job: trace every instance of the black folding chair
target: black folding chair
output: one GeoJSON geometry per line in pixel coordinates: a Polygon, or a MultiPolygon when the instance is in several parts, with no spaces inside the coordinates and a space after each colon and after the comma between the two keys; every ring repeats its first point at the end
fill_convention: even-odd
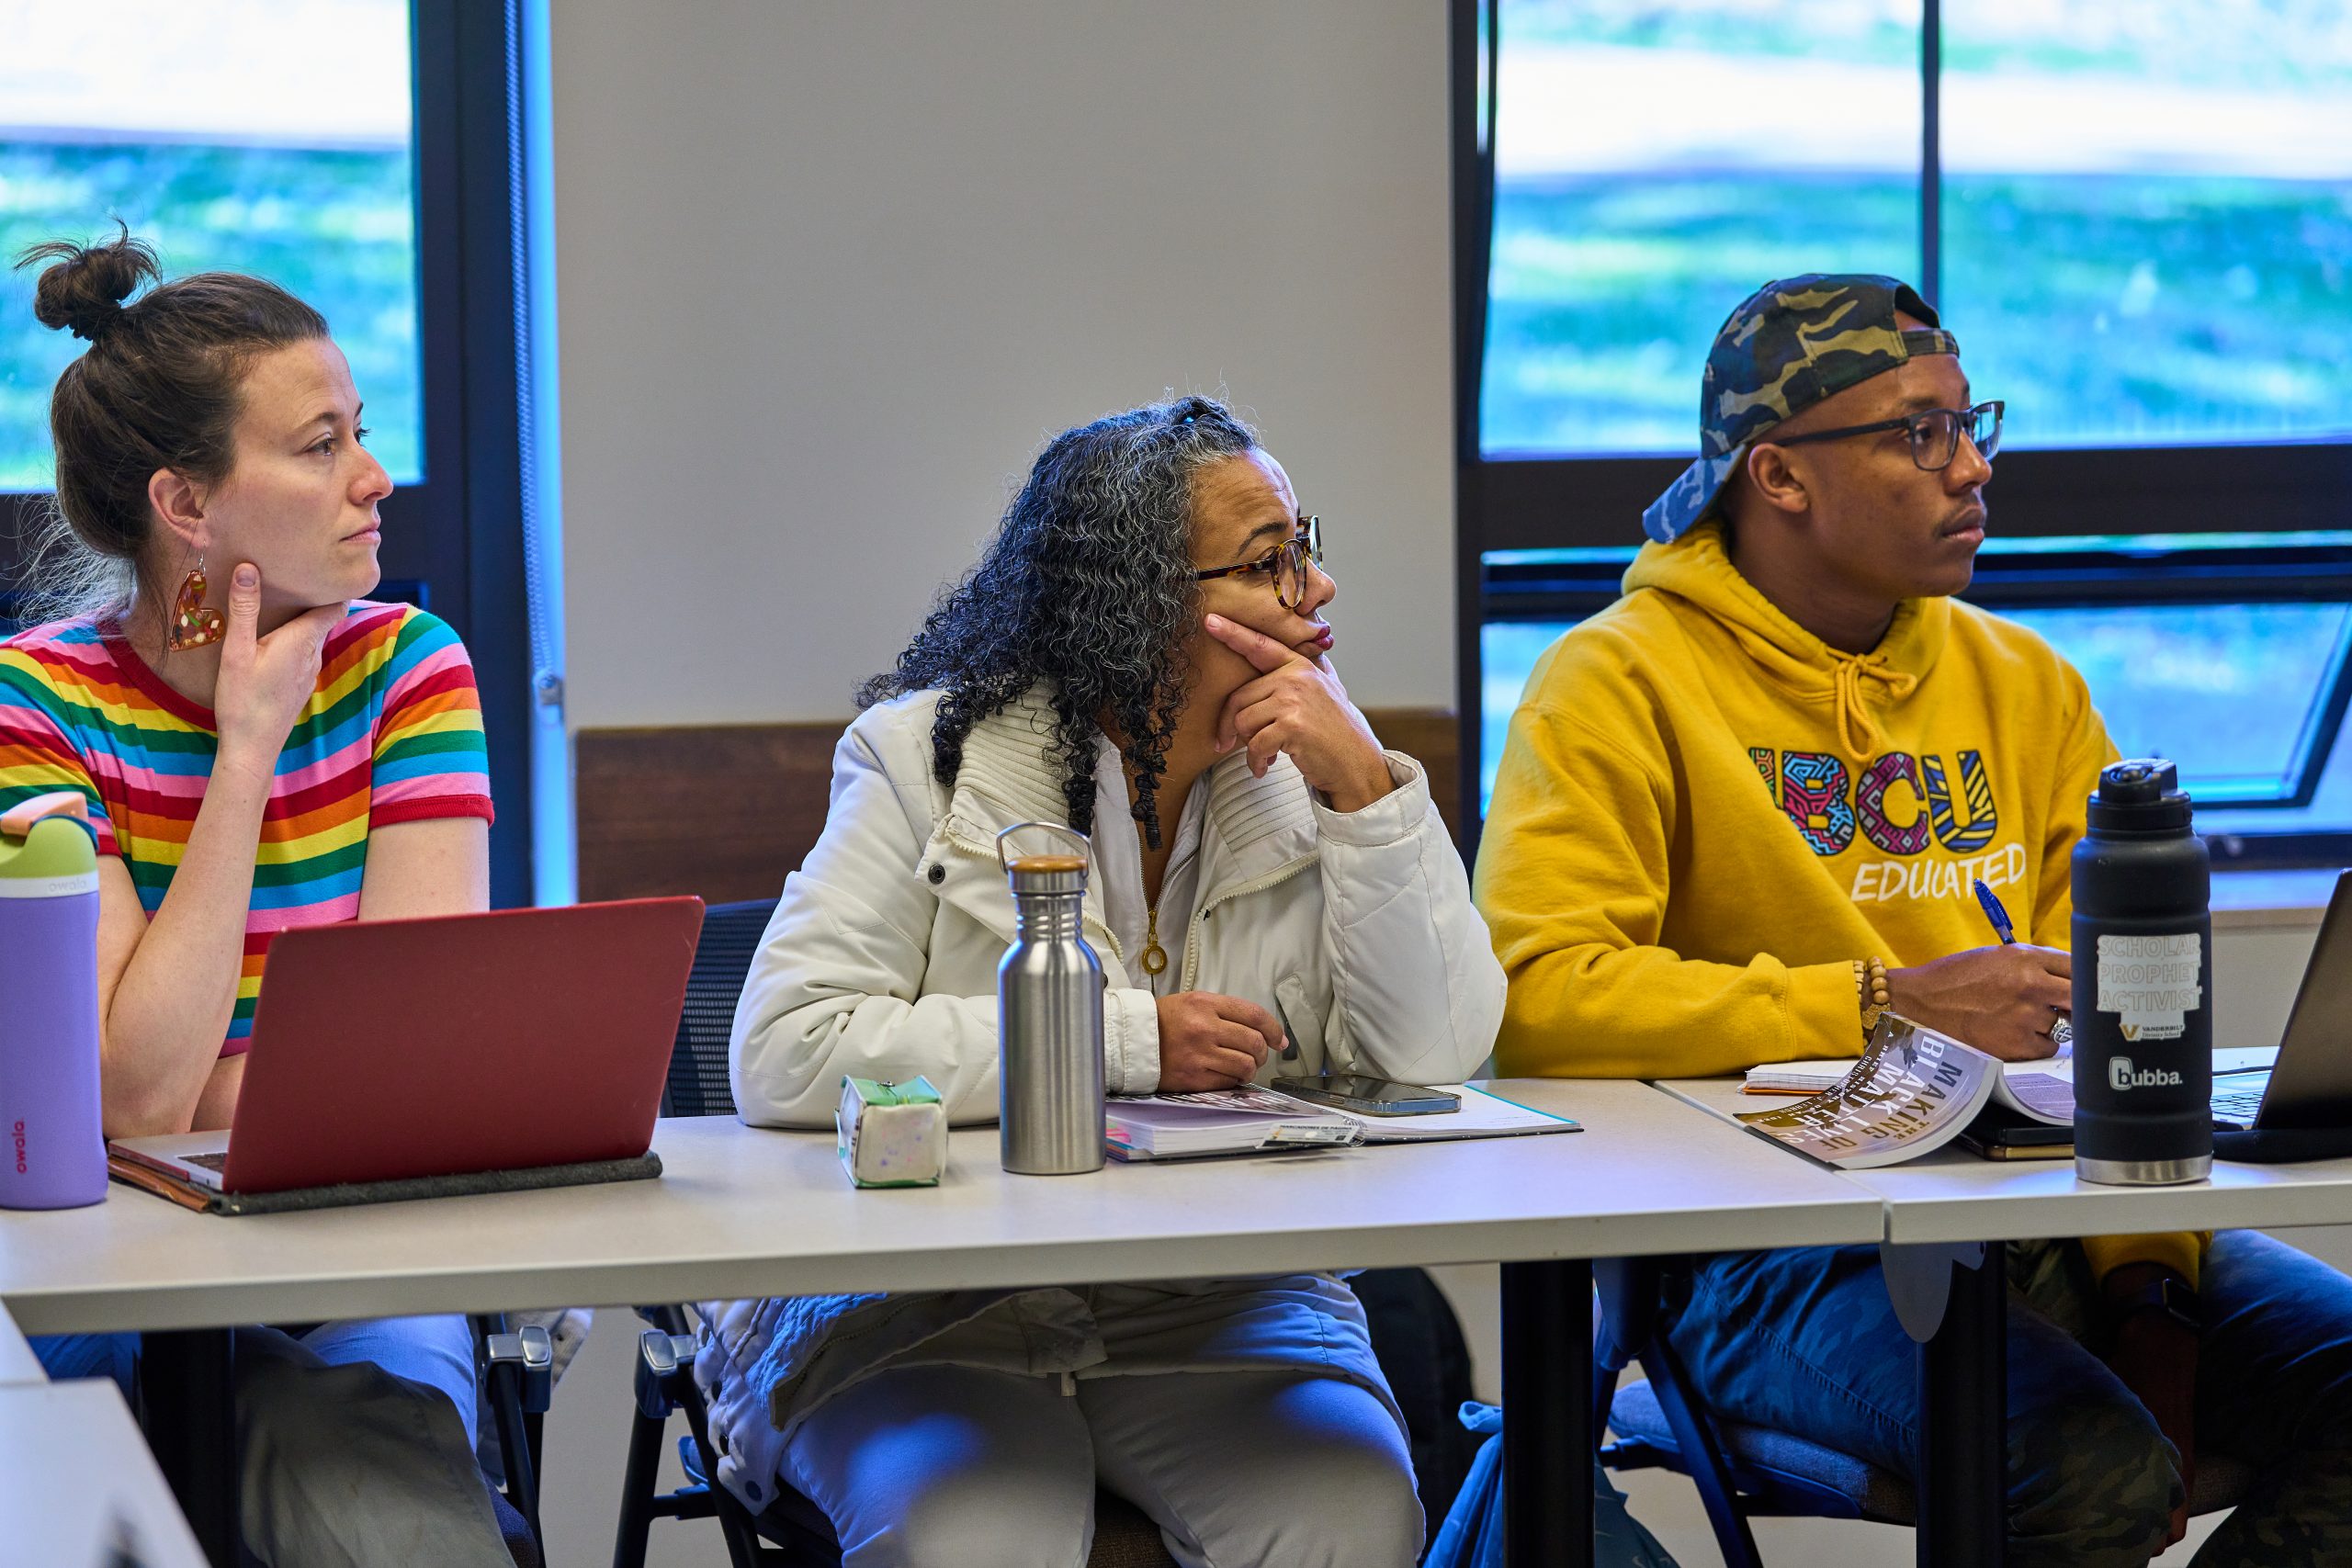
{"type": "MultiPolygon", "coordinates": [[[[1916,1496],[1909,1478],[1789,1432],[1724,1419],[1706,1411],[1665,1333],[1666,1303],[1691,1265],[1688,1258],[1596,1260],[1593,1268],[1600,1307],[1595,1335],[1596,1432],[1605,1427],[1618,1436],[1599,1450],[1602,1464],[1619,1472],[1657,1467],[1688,1476],[1697,1489],[1727,1568],[1762,1568],[1749,1519],[1774,1517],[1860,1518],[1910,1527],[1916,1522],[1916,1496]],[[1638,1359],[1647,1379],[1619,1387],[1621,1373],[1638,1359]]],[[[2220,1454],[2200,1457],[2190,1510],[2199,1515],[2233,1506],[2255,1480],[2251,1469],[2220,1454]]]]}
{"type": "Polygon", "coordinates": [[[551,1401],[553,1383],[553,1343],[546,1327],[532,1324],[512,1330],[503,1313],[472,1316],[478,1371],[492,1419],[501,1477],[485,1471],[503,1536],[519,1568],[539,1568],[544,1562],[544,1541],[539,1507],[544,1416],[551,1401]]]}
{"type": "MultiPolygon", "coordinates": [[[[710,1483],[716,1465],[705,1404],[691,1377],[695,1343],[685,1307],[674,1303],[638,1307],[644,1324],[635,1371],[635,1404],[614,1558],[615,1568],[643,1568],[654,1519],[717,1518],[733,1567],[822,1562],[822,1558],[784,1556],[767,1549],[753,1516],[726,1490],[710,1483]],[[659,1466],[670,1416],[684,1413],[689,1431],[678,1441],[688,1483],[668,1494],[658,1490],[659,1466]]],[[[736,1003],[776,902],[765,899],[707,907],[690,974],[662,1104],[663,1116],[731,1115],[734,1111],[729,1077],[729,1048],[736,1003]]]]}

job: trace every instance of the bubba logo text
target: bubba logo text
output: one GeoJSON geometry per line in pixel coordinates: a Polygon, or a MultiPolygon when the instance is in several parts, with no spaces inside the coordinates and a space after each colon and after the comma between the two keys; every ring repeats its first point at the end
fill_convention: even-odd
{"type": "Polygon", "coordinates": [[[2182,1084],[2184,1080],[2179,1073],[2158,1068],[2137,1068],[2131,1058],[2120,1055],[2109,1058],[2108,1075],[2109,1087],[2120,1092],[2136,1088],[2175,1086],[2182,1084]]]}

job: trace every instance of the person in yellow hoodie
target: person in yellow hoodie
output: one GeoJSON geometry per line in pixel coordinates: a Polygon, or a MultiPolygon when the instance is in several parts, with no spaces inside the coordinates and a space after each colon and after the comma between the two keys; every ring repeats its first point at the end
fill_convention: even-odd
{"type": "MultiPolygon", "coordinates": [[[[1570,631],[1537,662],[1511,724],[1476,864],[1476,893],[1510,983],[1496,1065],[1507,1075],[1665,1077],[1729,1074],[1759,1063],[1858,1055],[1879,1003],[2007,1059],[2045,1056],[2071,999],[2069,859],[2100,769],[2116,756],[2081,677],[2032,632],[1952,599],[1971,582],[2004,405],[1974,400],[1953,336],[1915,290],[1889,276],[1812,274],[1767,284],[1731,313],[1711,350],[1702,394],[1702,457],[1644,515],[1648,536],[1615,604],[1570,631]],[[2018,926],[2016,946],[1995,945],[1972,886],[1993,886],[2018,926]]],[[[2260,1482],[2197,1557],[2199,1564],[2352,1562],[2352,1280],[2262,1235],[2184,1234],[2012,1245],[2008,1357],[2010,1563],[2137,1566],[2181,1536],[2199,1446],[2256,1467],[2260,1482]]],[[[1723,1255],[1701,1262],[1669,1336],[1718,1414],[1788,1430],[1899,1472],[1914,1465],[1919,1416],[1909,1343],[1892,1314],[1873,1247],[1723,1255]]]]}

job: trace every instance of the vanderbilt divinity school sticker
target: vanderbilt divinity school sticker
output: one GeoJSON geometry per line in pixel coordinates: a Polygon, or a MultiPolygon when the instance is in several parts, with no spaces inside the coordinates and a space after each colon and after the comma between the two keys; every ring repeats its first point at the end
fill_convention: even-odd
{"type": "Polygon", "coordinates": [[[2100,935],[2097,944],[2097,1005],[2099,1011],[2117,1015],[2121,1035],[2127,1042],[2177,1040],[2185,1032],[2187,1015],[2201,1008],[2202,934],[2191,931],[2159,935],[2100,935]]]}

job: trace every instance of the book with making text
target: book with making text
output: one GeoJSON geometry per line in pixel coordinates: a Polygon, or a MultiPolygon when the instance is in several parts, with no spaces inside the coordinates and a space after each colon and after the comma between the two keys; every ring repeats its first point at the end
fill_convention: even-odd
{"type": "Polygon", "coordinates": [[[2074,1107],[2070,1077],[2045,1062],[2007,1065],[1948,1035],[1889,1012],[1882,1017],[1860,1061],[1845,1066],[1844,1075],[1827,1088],[1792,1104],[1737,1116],[1747,1128],[1840,1168],[1861,1169],[1898,1163],[1928,1154],[1956,1138],[1991,1102],[2048,1125],[2071,1123],[2074,1107]],[[2013,1078],[2004,1066],[2037,1069],[2013,1078]]]}

